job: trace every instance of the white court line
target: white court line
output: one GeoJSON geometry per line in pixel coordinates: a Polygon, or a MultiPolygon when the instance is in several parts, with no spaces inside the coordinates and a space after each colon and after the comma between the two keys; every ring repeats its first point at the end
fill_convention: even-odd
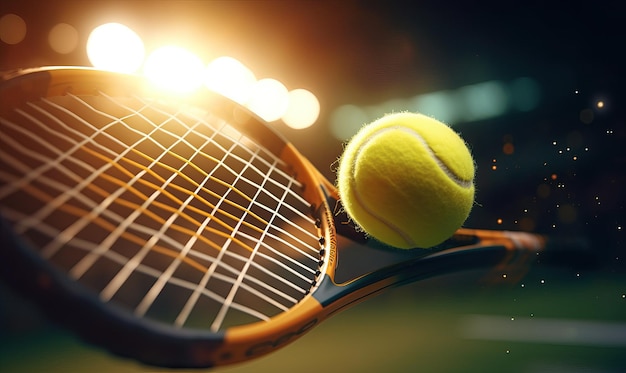
{"type": "Polygon", "coordinates": [[[470,339],[507,341],[570,345],[610,347],[626,347],[626,323],[597,321],[538,318],[525,318],[485,315],[471,315],[462,320],[461,331],[463,337],[470,339]]]}

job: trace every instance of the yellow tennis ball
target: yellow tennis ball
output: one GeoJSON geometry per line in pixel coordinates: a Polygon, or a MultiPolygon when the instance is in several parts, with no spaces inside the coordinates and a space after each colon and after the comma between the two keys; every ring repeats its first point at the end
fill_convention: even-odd
{"type": "Polygon", "coordinates": [[[446,240],[466,221],[474,201],[474,178],[475,170],[473,158],[464,140],[448,126],[430,117],[420,114],[404,112],[387,115],[362,128],[348,143],[339,163],[338,174],[338,187],[342,204],[352,220],[369,235],[386,244],[400,248],[429,248],[446,240]]]}

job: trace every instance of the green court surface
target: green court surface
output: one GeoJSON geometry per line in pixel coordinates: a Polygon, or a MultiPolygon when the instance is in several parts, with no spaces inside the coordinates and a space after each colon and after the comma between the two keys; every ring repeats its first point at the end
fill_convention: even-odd
{"type": "MultiPolygon", "coordinates": [[[[482,274],[468,273],[425,281],[393,290],[337,315],[292,344],[272,354],[254,361],[211,370],[230,373],[259,372],[503,372],[511,373],[578,372],[624,372],[626,368],[626,275],[589,272],[535,270],[515,283],[485,281],[482,274]]],[[[169,370],[150,367],[110,355],[97,348],[83,344],[72,336],[41,321],[30,307],[23,305],[4,289],[2,299],[5,307],[0,343],[0,372],[161,372],[169,370]]]]}

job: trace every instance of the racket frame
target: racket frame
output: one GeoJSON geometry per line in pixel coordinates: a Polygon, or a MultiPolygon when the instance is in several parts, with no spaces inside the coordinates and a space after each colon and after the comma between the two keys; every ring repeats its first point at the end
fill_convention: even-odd
{"type": "MultiPolygon", "coordinates": [[[[396,261],[377,271],[363,274],[347,281],[337,281],[336,272],[343,248],[338,242],[339,235],[354,248],[387,249],[354,229],[349,220],[340,213],[340,203],[336,188],[290,143],[270,128],[259,118],[238,104],[216,94],[204,93],[182,98],[164,95],[171,102],[179,101],[211,109],[216,116],[235,122],[238,129],[290,165],[297,179],[304,185],[303,196],[314,205],[312,213],[317,219],[320,235],[320,275],[308,294],[288,311],[276,315],[267,322],[261,321],[216,332],[175,328],[134,316],[112,305],[101,302],[98,297],[70,279],[40,257],[9,229],[8,223],[0,218],[0,267],[3,278],[41,306],[56,320],[69,327],[87,341],[100,345],[119,355],[127,356],[152,365],[171,367],[209,367],[245,361],[271,352],[297,339],[331,315],[393,286],[442,274],[481,267],[491,267],[502,270],[511,266],[524,268],[548,246],[546,237],[529,233],[477,230],[461,228],[449,241],[433,249],[395,250],[396,261]]],[[[109,96],[134,94],[154,96],[154,87],[144,79],[136,76],[104,72],[89,68],[51,68],[21,70],[3,75],[4,82],[0,92],[0,115],[22,104],[39,98],[67,94],[90,94],[103,89],[109,96]]]]}

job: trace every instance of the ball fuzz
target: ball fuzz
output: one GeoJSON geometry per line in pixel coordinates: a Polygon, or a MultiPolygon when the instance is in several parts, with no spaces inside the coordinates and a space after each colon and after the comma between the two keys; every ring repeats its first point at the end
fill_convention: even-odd
{"type": "Polygon", "coordinates": [[[340,160],[338,172],[338,187],[343,206],[350,217],[367,233],[381,242],[399,248],[428,248],[436,245],[448,238],[464,223],[470,213],[474,200],[474,161],[464,141],[448,126],[430,117],[420,114],[404,112],[387,115],[362,128],[349,142],[340,160]]]}

